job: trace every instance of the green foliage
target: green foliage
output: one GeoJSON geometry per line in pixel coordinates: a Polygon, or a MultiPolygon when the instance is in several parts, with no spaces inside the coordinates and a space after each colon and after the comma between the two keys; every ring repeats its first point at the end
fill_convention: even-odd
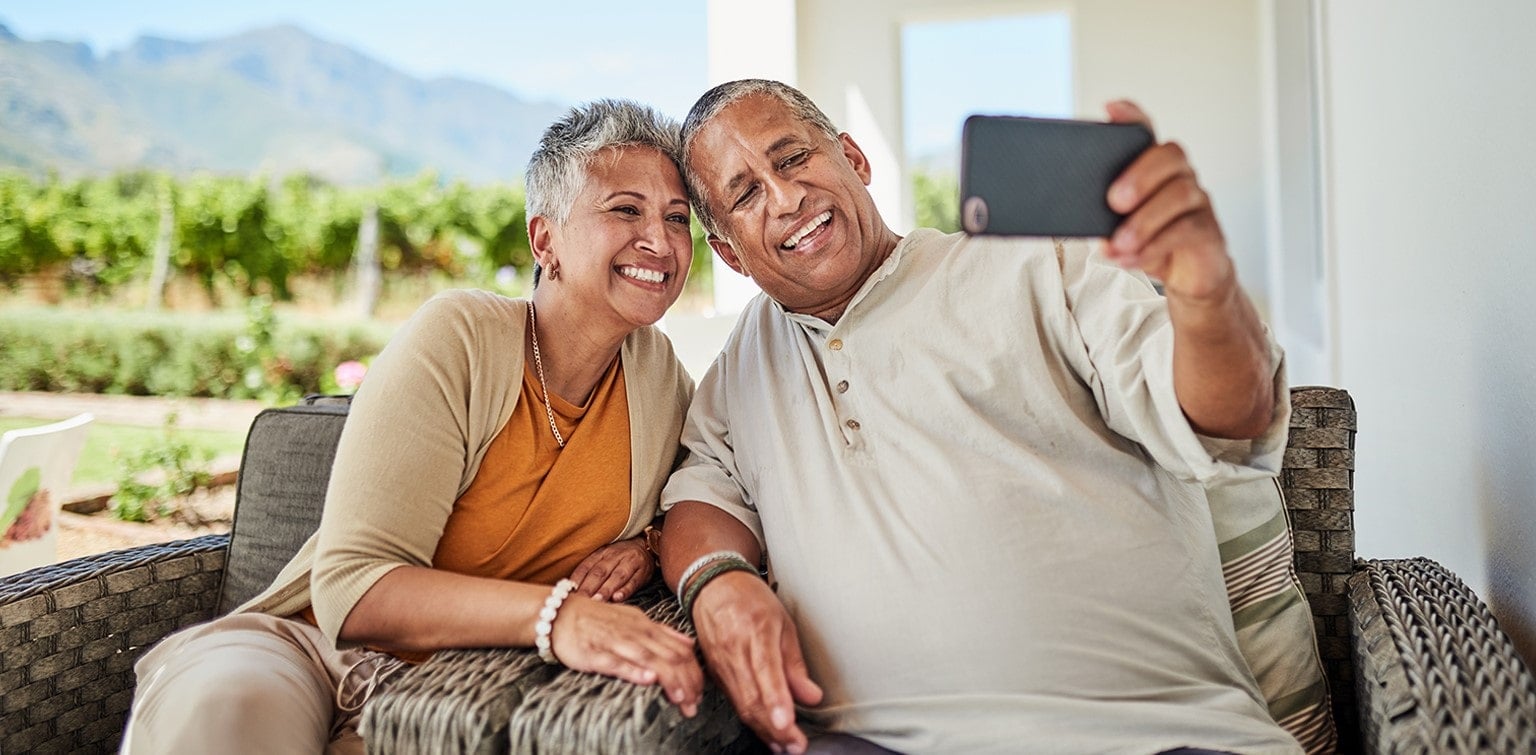
{"type": "Polygon", "coordinates": [[[290,300],[292,277],[303,274],[344,273],[352,262],[365,207],[377,206],[380,225],[380,258],[385,271],[435,273],[487,283],[502,266],[531,271],[532,257],[526,234],[523,189],[505,185],[473,187],[461,182],[445,184],[431,173],[367,188],[342,188],[303,174],[276,180],[209,175],[181,179],[141,172],[65,181],[53,175],[37,181],[21,173],[0,171],[0,286],[13,287],[26,276],[57,271],[71,287],[84,285],[91,293],[105,293],[130,280],[147,277],[159,228],[161,200],[169,200],[174,216],[173,267],[178,274],[197,280],[213,301],[226,281],[241,293],[290,300]]]}
{"type": "Polygon", "coordinates": [[[953,175],[932,175],[921,173],[913,173],[913,192],[916,224],[920,227],[934,228],[947,233],[959,231],[959,192],[958,181],[953,175]]]}
{"type": "Polygon", "coordinates": [[[693,253],[686,289],[698,292],[708,292],[713,290],[713,251],[706,241],[707,235],[696,216],[691,222],[693,253]]]}
{"type": "Polygon", "coordinates": [[[365,199],[361,191],[345,189],[326,183],[308,175],[298,174],[284,178],[268,196],[270,208],[268,218],[274,229],[276,251],[290,263],[293,272],[305,274],[344,270],[349,265],[355,250],[365,199]]]}
{"type": "Polygon", "coordinates": [[[93,292],[119,283],[137,273],[139,262],[145,258],[156,232],[156,180],[146,173],[126,173],[104,179],[85,179],[67,182],[52,176],[42,183],[35,182],[18,173],[0,171],[0,284],[13,288],[22,276],[54,270],[61,271],[71,287],[83,285],[93,292]]]}
{"type": "MultiPolygon", "coordinates": [[[[58,274],[71,291],[102,299],[129,282],[148,279],[164,201],[172,207],[172,273],[197,281],[212,302],[232,290],[244,296],[266,296],[277,302],[290,300],[295,276],[322,276],[343,280],[355,254],[365,208],[378,208],[380,266],[394,278],[412,276],[521,293],[505,284],[508,268],[526,282],[534,264],[526,228],[523,188],[504,184],[472,187],[460,181],[445,185],[430,173],[369,188],[340,187],[301,173],[278,180],[202,175],[181,179],[141,171],[65,182],[54,175],[37,181],[21,173],[0,171],[0,288],[15,288],[24,278],[41,274],[58,274]]],[[[696,220],[693,224],[694,255],[687,288],[695,293],[711,289],[713,255],[696,220]]],[[[172,383],[186,384],[185,371],[172,383]]]]}
{"type": "MultiPolygon", "coordinates": [[[[262,294],[247,299],[246,314],[247,331],[236,341],[236,349],[243,363],[241,373],[242,387],[253,395],[273,404],[292,404],[303,395],[291,381],[293,370],[291,357],[279,352],[276,334],[278,323],[270,298],[262,294]]],[[[306,342],[301,346],[294,344],[307,356],[314,356],[313,342],[306,342]]]]}
{"type": "Polygon", "coordinates": [[[0,390],[70,392],[227,398],[259,398],[275,403],[321,389],[321,376],[343,361],[368,358],[381,350],[389,335],[381,326],[359,324],[339,325],[310,320],[292,321],[277,317],[267,299],[256,298],[246,316],[217,314],[189,317],[168,313],[119,312],[107,315],[66,310],[14,309],[0,319],[0,390]]]}
{"type": "Polygon", "coordinates": [[[168,415],[160,441],[122,458],[117,480],[118,490],[107,503],[113,517],[124,521],[139,522],[184,515],[177,507],[177,500],[208,484],[213,477],[207,468],[211,458],[205,449],[195,446],[176,432],[176,415],[168,415]]]}

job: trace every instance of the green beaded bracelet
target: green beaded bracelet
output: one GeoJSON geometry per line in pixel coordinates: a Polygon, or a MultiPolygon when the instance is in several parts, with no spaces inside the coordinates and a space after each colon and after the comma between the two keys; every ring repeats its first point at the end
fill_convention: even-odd
{"type": "Polygon", "coordinates": [[[757,575],[759,571],[743,559],[731,557],[722,559],[704,568],[688,585],[681,602],[681,607],[685,616],[692,618],[693,605],[698,595],[704,586],[715,578],[723,574],[734,571],[744,571],[757,575]]]}

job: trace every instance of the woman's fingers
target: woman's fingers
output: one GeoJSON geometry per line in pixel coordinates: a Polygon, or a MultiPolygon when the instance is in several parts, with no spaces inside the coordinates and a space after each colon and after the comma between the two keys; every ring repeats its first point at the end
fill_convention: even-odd
{"type": "Polygon", "coordinates": [[[610,573],[599,589],[599,593],[609,595],[614,602],[621,602],[631,596],[650,579],[654,573],[655,565],[648,552],[627,552],[621,561],[610,573]]]}
{"type": "Polygon", "coordinates": [[[667,697],[687,716],[694,715],[702,695],[703,675],[694,655],[692,638],[652,621],[636,608],[583,600],[575,602],[569,615],[564,607],[555,623],[552,639],[555,654],[566,665],[574,669],[604,674],[642,685],[659,684],[667,697]]]}
{"type": "Polygon", "coordinates": [[[653,575],[654,562],[642,542],[637,537],[604,546],[595,551],[580,563],[570,577],[577,582],[577,592],[599,600],[620,602],[629,597],[653,575]]]}

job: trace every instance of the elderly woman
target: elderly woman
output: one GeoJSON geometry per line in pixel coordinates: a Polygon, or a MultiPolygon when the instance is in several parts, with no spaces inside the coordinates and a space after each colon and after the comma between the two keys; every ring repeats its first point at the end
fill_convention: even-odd
{"type": "Polygon", "coordinates": [[[145,655],[136,668],[139,681],[124,749],[142,753],[363,751],[356,727],[365,699],[389,673],[440,648],[536,646],[546,661],[662,688],[685,715],[693,715],[703,686],[691,639],[619,603],[653,575],[655,561],[643,537],[677,453],[677,438],[693,385],[664,336],[651,326],[679,296],[692,258],[689,209],[678,167],[677,125],[632,102],[602,101],[574,110],[547,130],[526,171],[528,230],[537,265],[531,302],[474,291],[449,291],[426,303],[376,360],[354,401],[339,444],[321,526],[267,590],[231,615],[176,634],[145,655]]]}

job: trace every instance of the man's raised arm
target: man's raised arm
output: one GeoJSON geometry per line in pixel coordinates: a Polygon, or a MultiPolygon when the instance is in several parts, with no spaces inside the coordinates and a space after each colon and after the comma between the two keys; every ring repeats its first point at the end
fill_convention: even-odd
{"type": "MultiPolygon", "coordinates": [[[[1127,216],[1105,246],[1105,257],[1123,266],[1138,268],[1162,282],[1174,335],[1173,373],[1176,396],[1188,420],[1199,433],[1215,437],[1249,439],[1260,437],[1273,422],[1274,368],[1260,318],[1238,284],[1236,272],[1208,195],[1200,186],[1186,154],[1178,144],[1167,141],[1147,149],[1112,185],[1107,199],[1111,208],[1127,216]]],[[[1131,102],[1111,102],[1107,108],[1111,122],[1138,122],[1152,128],[1147,115],[1131,102]]]]}

